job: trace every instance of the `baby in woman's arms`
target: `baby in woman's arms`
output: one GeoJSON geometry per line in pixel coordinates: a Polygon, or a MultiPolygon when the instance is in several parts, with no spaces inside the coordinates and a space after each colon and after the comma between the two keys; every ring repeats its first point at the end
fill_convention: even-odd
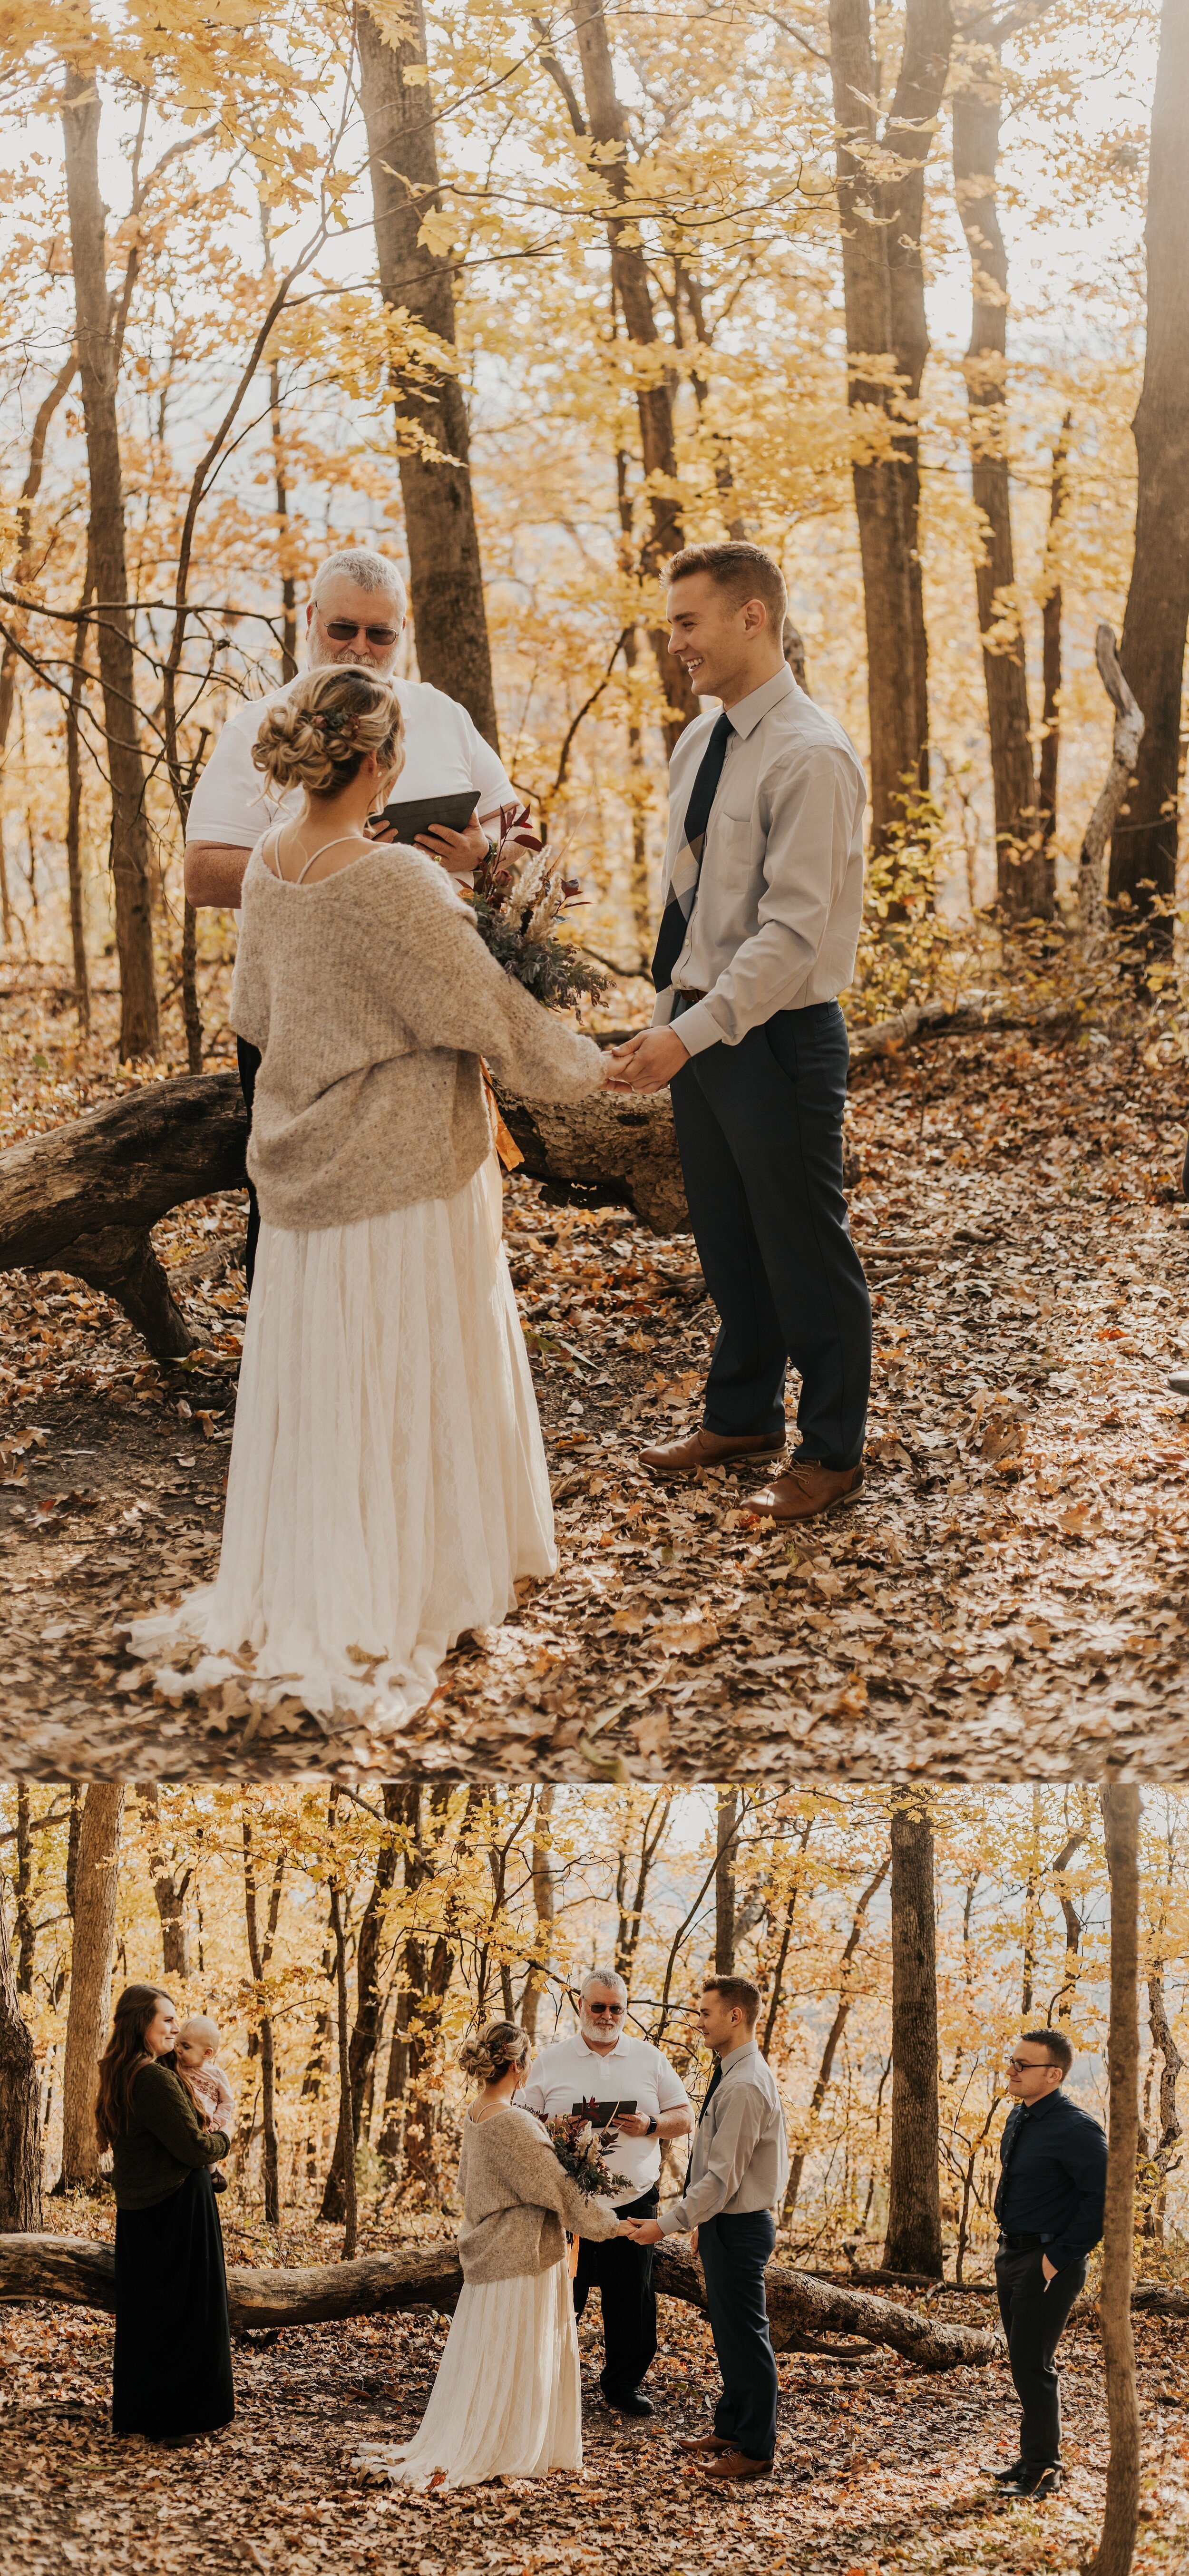
{"type": "Polygon", "coordinates": [[[235,2101],[225,2073],[217,2061],[220,2032],[217,2023],[204,2013],[186,2018],[179,2028],[175,2045],[176,2063],[197,2096],[213,2127],[230,2135],[235,2119],[235,2101]]]}

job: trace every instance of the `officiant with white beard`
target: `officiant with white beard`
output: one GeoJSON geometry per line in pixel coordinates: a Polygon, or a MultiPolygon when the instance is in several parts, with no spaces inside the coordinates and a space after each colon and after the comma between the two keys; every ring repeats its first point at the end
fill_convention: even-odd
{"type": "MultiPolygon", "coordinates": [[[[301,789],[277,793],[251,758],[265,717],[300,684],[296,681],[242,705],[222,729],[195,788],[187,819],[184,890],[192,906],[236,909],[251,850],[269,826],[301,812],[301,789]]],[[[439,861],[453,877],[466,881],[487,846],[489,830],[498,831],[500,808],[519,802],[497,753],[478,731],[466,709],[428,683],[398,677],[393,684],[404,722],[404,761],[400,781],[401,801],[474,794],[474,814],[462,832],[440,824],[415,836],[415,845],[439,861]]],[[[310,671],[340,663],[391,675],[406,619],[408,598],[399,568],[373,548],[349,548],[331,554],[316,573],[306,613],[307,661],[310,671]]],[[[250,1121],[260,1053],[242,1037],[236,1041],[240,1076],[250,1121]]],[[[259,1214],[250,1182],[246,1273],[251,1286],[259,1233],[259,1214]]]]}
{"type": "MultiPolygon", "coordinates": [[[[580,1983],[578,2032],[539,2051],[519,2098],[525,2107],[549,2117],[571,2113],[579,2101],[632,2102],[634,2109],[616,2111],[613,2130],[603,2150],[606,2163],[625,2180],[610,2202],[622,2224],[652,2217],[658,2206],[662,2143],[688,2134],[694,2126],[694,2109],[677,2073],[661,2049],[625,2033],[628,1990],[617,1971],[592,1969],[580,1983]]],[[[655,2411],[641,2383],[657,2351],[657,2318],[650,2246],[634,2243],[626,2232],[609,2242],[581,2241],[574,2285],[575,2312],[581,2317],[592,2286],[600,2289],[605,2362],[600,2383],[609,2408],[639,2418],[655,2411]]]]}

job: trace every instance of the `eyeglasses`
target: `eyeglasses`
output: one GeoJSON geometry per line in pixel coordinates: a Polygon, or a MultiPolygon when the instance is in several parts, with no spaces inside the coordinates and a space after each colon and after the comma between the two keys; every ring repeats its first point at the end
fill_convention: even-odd
{"type": "Polygon", "coordinates": [[[1017,2057],[1013,2057],[1007,2061],[1008,2072],[1019,2073],[1034,2071],[1047,2071],[1048,2066],[1051,2061],[1027,2061],[1021,2060],[1017,2057]]]}
{"type": "Polygon", "coordinates": [[[373,626],[344,620],[324,621],[327,634],[335,643],[352,643],[361,635],[365,636],[368,644],[378,649],[388,649],[398,641],[400,630],[385,626],[373,626]]]}
{"type": "Polygon", "coordinates": [[[624,2007],[618,2004],[587,2004],[587,2010],[591,2017],[604,2016],[615,2018],[622,2018],[624,2013],[624,2007]]]}

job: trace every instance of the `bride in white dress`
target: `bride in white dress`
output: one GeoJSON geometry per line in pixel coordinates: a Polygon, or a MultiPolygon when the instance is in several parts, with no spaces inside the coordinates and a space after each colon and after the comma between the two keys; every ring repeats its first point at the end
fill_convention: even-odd
{"type": "Polygon", "coordinates": [[[253,756],[276,788],[305,787],[306,813],[264,836],[248,861],[232,1001],[233,1027],[261,1051],[248,1156],[263,1222],[243,1352],[218,1579],[132,1627],[132,1652],[154,1662],[166,1697],[214,1694],[230,1681],[265,1708],[286,1699],[332,1720],[392,1733],[432,1696],[441,1659],[465,1629],[500,1623],[516,1605],[516,1582],[556,1569],[551,1501],[536,1404],[501,1238],[502,1196],[479,1058],[530,1098],[580,1098],[603,1085],[606,1059],[559,1013],[545,1011],[494,962],[442,868],[419,852],[368,836],[368,818],[390,793],[403,759],[401,707],[390,684],[372,671],[334,665],[313,673],[267,715],[253,756]]]}
{"type": "Polygon", "coordinates": [[[458,2243],[464,2283],[426,2412],[414,2440],[404,2446],[370,2445],[359,2455],[372,2469],[383,2468],[397,2481],[426,2486],[437,2472],[451,2488],[501,2476],[531,2478],[582,2467],[581,2387],[578,2345],[564,2230],[602,2240],[620,2233],[620,2223],[605,2202],[586,2197],[561,2167],[537,2117],[512,2101],[532,2050],[527,2033],[512,2022],[494,2021],[460,2051],[460,2067],[482,2085],[464,2116],[459,2178],[465,2208],[458,2243]]]}

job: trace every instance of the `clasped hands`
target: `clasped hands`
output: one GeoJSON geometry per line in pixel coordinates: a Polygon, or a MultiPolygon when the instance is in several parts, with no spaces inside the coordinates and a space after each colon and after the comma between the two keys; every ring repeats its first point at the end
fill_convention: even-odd
{"type": "Polygon", "coordinates": [[[610,1090],[651,1094],[664,1088],[689,1060],[689,1053],[671,1025],[663,1025],[641,1032],[607,1051],[607,1067],[603,1087],[610,1090]]]}

